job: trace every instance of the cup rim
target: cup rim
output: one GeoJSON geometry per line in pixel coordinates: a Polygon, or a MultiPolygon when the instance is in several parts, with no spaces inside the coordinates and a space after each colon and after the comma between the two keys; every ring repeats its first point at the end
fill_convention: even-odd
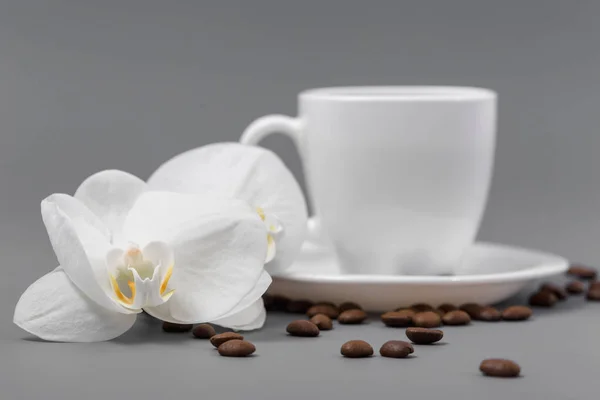
{"type": "Polygon", "coordinates": [[[488,100],[496,100],[497,94],[492,90],[484,88],[463,86],[340,86],[338,87],[327,87],[310,89],[303,91],[299,94],[299,98],[306,100],[315,100],[351,102],[362,101],[372,102],[377,101],[408,102],[466,102],[488,100]]]}

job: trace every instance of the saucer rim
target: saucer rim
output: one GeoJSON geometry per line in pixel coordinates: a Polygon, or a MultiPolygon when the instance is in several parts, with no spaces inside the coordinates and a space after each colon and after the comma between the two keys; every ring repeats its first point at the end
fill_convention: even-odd
{"type": "Polygon", "coordinates": [[[535,265],[516,271],[503,272],[488,274],[476,274],[449,276],[411,275],[392,275],[358,274],[330,275],[310,273],[290,272],[284,272],[272,275],[274,279],[285,281],[304,282],[317,282],[335,284],[361,283],[376,284],[426,284],[441,285],[458,283],[469,284],[475,284],[520,281],[536,279],[547,276],[557,275],[566,272],[569,266],[569,262],[566,258],[547,252],[510,245],[479,241],[472,245],[479,247],[486,247],[497,251],[526,252],[539,258],[535,265]]]}

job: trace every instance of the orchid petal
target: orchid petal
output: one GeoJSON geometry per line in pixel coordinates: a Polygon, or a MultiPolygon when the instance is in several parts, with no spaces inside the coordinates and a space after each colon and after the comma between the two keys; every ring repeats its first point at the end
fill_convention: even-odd
{"type": "Polygon", "coordinates": [[[138,200],[128,215],[124,227],[124,232],[129,239],[143,245],[153,241],[164,241],[173,251],[175,258],[173,271],[170,281],[175,291],[169,301],[160,308],[168,307],[167,315],[176,320],[187,322],[204,322],[217,319],[229,312],[253,289],[262,272],[267,245],[264,225],[254,210],[243,201],[203,195],[190,195],[162,192],[145,192],[138,200]]]}
{"type": "Polygon", "coordinates": [[[108,309],[125,313],[129,312],[112,300],[109,278],[106,269],[106,259],[107,253],[110,248],[110,233],[101,221],[79,201],[70,196],[63,194],[54,194],[42,201],[41,208],[43,220],[51,243],[60,265],[77,287],[98,304],[108,309]]]}
{"type": "Polygon", "coordinates": [[[92,342],[109,340],[119,336],[131,328],[136,319],[136,314],[124,314],[108,310],[98,305],[90,299],[72,283],[65,271],[59,267],[36,281],[24,292],[17,304],[14,315],[14,323],[26,331],[42,339],[50,341],[77,342],[92,342]]]}
{"type": "Polygon", "coordinates": [[[121,232],[124,221],[129,211],[141,193],[145,192],[147,187],[146,183],[142,180],[131,174],[117,170],[106,170],[97,173],[87,178],[79,187],[75,193],[74,197],[80,201],[98,217],[112,232],[117,237],[117,241],[122,241],[121,232]]]}
{"type": "Polygon", "coordinates": [[[264,306],[262,298],[261,298],[239,313],[212,322],[213,324],[238,331],[247,331],[256,330],[262,328],[266,320],[267,315],[264,306]]]}
{"type": "Polygon", "coordinates": [[[243,199],[253,206],[262,208],[267,215],[272,214],[277,216],[284,230],[283,235],[277,238],[275,258],[266,267],[269,272],[277,272],[288,268],[298,255],[306,234],[307,208],[301,189],[292,174],[278,157],[270,151],[262,148],[234,143],[218,143],[191,150],[176,156],[159,167],[147,182],[152,189],[189,193],[203,193],[213,191],[226,196],[243,199]]]}

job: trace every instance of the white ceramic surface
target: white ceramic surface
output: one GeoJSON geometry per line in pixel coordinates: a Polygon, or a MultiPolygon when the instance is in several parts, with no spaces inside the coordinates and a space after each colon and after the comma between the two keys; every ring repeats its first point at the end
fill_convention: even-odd
{"type": "Polygon", "coordinates": [[[297,118],[275,115],[263,117],[253,122],[242,135],[241,143],[255,144],[271,133],[285,133],[294,140],[302,157],[311,200],[326,232],[336,249],[346,272],[377,274],[444,274],[456,272],[462,252],[474,241],[486,201],[492,169],[495,144],[496,110],[496,94],[486,89],[458,87],[382,87],[315,88],[299,94],[299,112],[297,118]]]}
{"type": "Polygon", "coordinates": [[[307,299],[313,301],[331,301],[335,303],[346,301],[354,301],[360,304],[368,311],[388,311],[395,308],[421,302],[437,305],[447,302],[457,305],[468,302],[475,302],[483,304],[493,304],[509,298],[537,280],[565,272],[568,267],[567,260],[556,255],[530,250],[495,244],[478,242],[468,250],[458,271],[458,275],[450,276],[418,276],[350,275],[341,273],[337,259],[325,249],[306,243],[301,256],[290,270],[283,275],[275,277],[269,290],[270,294],[281,294],[294,299],[307,299]]]}

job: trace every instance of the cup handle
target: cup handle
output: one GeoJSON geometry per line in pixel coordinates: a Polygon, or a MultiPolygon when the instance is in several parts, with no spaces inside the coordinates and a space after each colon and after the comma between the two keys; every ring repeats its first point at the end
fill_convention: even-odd
{"type": "MultiPolygon", "coordinates": [[[[278,133],[283,134],[291,138],[299,153],[301,159],[304,163],[303,150],[301,144],[301,138],[302,132],[301,127],[301,123],[299,119],[283,115],[274,114],[261,117],[253,121],[244,131],[240,139],[240,143],[248,145],[257,145],[266,137],[272,134],[278,133]]],[[[316,216],[311,216],[308,221],[308,239],[315,239],[320,237],[321,234],[320,225],[316,216]]]]}

